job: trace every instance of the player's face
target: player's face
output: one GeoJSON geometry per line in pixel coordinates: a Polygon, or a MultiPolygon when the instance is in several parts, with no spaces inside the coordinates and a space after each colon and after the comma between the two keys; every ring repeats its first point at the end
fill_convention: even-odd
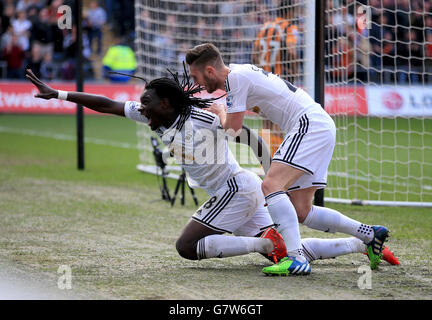
{"type": "Polygon", "coordinates": [[[141,103],[141,107],[139,110],[141,114],[145,116],[148,120],[148,124],[153,131],[157,129],[164,124],[162,123],[165,111],[162,107],[162,101],[157,95],[154,89],[149,89],[144,91],[140,98],[141,103]]]}
{"type": "Polygon", "coordinates": [[[192,65],[189,66],[190,74],[194,80],[195,83],[205,88],[205,89],[208,93],[212,93],[218,89],[217,80],[215,76],[214,69],[215,68],[209,67],[197,67],[192,64],[192,65]]]}

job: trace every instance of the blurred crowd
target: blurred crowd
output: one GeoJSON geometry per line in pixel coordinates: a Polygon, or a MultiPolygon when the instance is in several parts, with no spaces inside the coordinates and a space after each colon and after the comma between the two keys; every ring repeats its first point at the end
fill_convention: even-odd
{"type": "MultiPolygon", "coordinates": [[[[327,60],[325,64],[329,67],[341,65],[347,67],[348,75],[352,77],[356,65],[355,75],[356,79],[363,82],[388,83],[412,83],[427,82],[432,83],[432,0],[358,0],[358,1],[348,1],[346,9],[338,9],[338,1],[329,1],[328,10],[335,13],[326,15],[327,60]],[[344,39],[345,36],[347,41],[338,44],[334,39],[344,39]],[[345,56],[339,53],[346,50],[345,56]],[[351,48],[356,48],[355,52],[351,48]]],[[[333,69],[333,79],[337,81],[338,71],[333,69]]]]}
{"type": "MultiPolygon", "coordinates": [[[[64,80],[71,80],[75,78],[76,62],[76,43],[77,36],[76,23],[72,20],[71,27],[59,28],[59,19],[67,13],[63,9],[65,5],[72,9],[71,20],[74,16],[75,0],[0,0],[0,77],[12,79],[24,79],[25,68],[31,68],[37,76],[47,80],[55,79],[64,80]]],[[[93,79],[95,75],[94,70],[94,61],[102,59],[104,29],[105,25],[115,34],[120,34],[125,41],[133,40],[134,22],[134,0],[119,1],[111,0],[103,1],[85,1],[86,6],[83,15],[83,55],[84,61],[83,68],[86,79],[93,79]]]]}
{"type": "MultiPolygon", "coordinates": [[[[186,49],[204,41],[209,41],[218,46],[227,62],[248,63],[253,60],[254,44],[260,29],[266,22],[274,20],[279,13],[280,0],[222,1],[171,1],[142,0],[136,6],[134,0],[110,0],[92,1],[88,0],[83,23],[84,28],[83,41],[84,67],[86,79],[94,79],[94,61],[98,60],[103,64],[105,72],[112,69],[108,62],[117,60],[116,55],[130,56],[128,66],[134,66],[135,55],[140,55],[139,60],[143,62],[141,73],[152,76],[159,76],[166,73],[166,68],[179,69],[186,49]],[[108,28],[114,35],[110,48],[103,48],[104,31],[108,28]],[[140,15],[140,25],[135,34],[135,14],[140,15]],[[134,40],[138,36],[139,47],[134,47],[134,40]]],[[[432,0],[327,0],[325,25],[327,81],[339,81],[342,77],[353,78],[366,82],[432,82],[432,0]]],[[[0,71],[3,78],[22,78],[26,67],[31,67],[37,75],[45,79],[73,79],[75,70],[76,42],[76,29],[58,29],[58,8],[62,5],[74,6],[75,0],[0,0],[0,71]]],[[[304,28],[308,15],[300,0],[291,0],[289,20],[297,27],[298,73],[302,74],[302,62],[304,58],[305,38],[304,28]]]]}
{"type": "MultiPolygon", "coordinates": [[[[386,83],[397,81],[403,83],[432,82],[432,0],[327,0],[326,4],[325,25],[325,51],[326,78],[328,82],[351,81],[386,83]]],[[[185,49],[205,41],[213,42],[222,52],[227,63],[251,63],[256,50],[254,44],[261,28],[269,21],[273,21],[280,13],[281,3],[285,4],[287,9],[284,17],[297,27],[297,80],[302,84],[304,52],[307,45],[305,41],[305,27],[309,15],[302,0],[206,1],[174,1],[158,2],[159,6],[153,6],[155,1],[148,0],[139,10],[141,25],[138,32],[140,47],[137,53],[143,55],[139,58],[143,63],[144,74],[158,76],[164,74],[166,67],[181,69],[185,49]],[[194,12],[201,14],[189,14],[194,12]]]]}

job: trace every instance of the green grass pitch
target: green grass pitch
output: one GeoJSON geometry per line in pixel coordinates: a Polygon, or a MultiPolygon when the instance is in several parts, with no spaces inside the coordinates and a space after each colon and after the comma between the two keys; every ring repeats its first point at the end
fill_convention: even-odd
{"type": "MultiPolygon", "coordinates": [[[[30,116],[0,115],[0,261],[5,261],[56,286],[59,275],[57,271],[60,265],[69,265],[72,271],[72,290],[95,299],[370,299],[432,299],[431,261],[432,255],[432,208],[361,207],[327,204],[332,207],[357,220],[370,224],[384,224],[392,230],[389,245],[402,263],[395,267],[383,262],[378,270],[372,273],[372,289],[359,289],[357,282],[361,275],[357,270],[368,263],[367,257],[359,253],[313,263],[311,277],[265,278],[260,269],[270,263],[258,254],[222,259],[191,261],[182,259],[175,250],[175,241],[195,209],[189,194],[186,194],[186,206],[182,207],[178,201],[173,208],[161,201],[156,177],[137,171],[136,126],[132,121],[111,116],[86,116],[85,121],[85,171],[77,171],[76,165],[75,118],[71,116],[30,116]]],[[[320,233],[301,226],[302,237],[346,237],[342,234],[320,233]]],[[[417,169],[409,168],[411,176],[431,178],[430,168],[417,169]]],[[[208,195],[198,190],[199,202],[205,201],[208,195]]],[[[380,136],[391,144],[395,138],[386,134],[380,136]]],[[[431,157],[429,150],[420,152],[422,157],[431,157]]],[[[392,124],[377,122],[373,127],[388,126],[392,124]]],[[[170,191],[175,187],[175,181],[170,181],[170,191]]],[[[376,152],[369,143],[369,152],[376,152]]],[[[398,170],[403,170],[403,160],[398,170]]],[[[347,137],[352,134],[349,128],[347,137]]]]}

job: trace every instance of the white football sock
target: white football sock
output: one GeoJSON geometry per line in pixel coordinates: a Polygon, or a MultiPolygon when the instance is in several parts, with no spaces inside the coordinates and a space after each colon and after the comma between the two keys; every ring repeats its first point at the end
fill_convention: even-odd
{"type": "Polygon", "coordinates": [[[369,243],[373,238],[373,231],[371,226],[363,224],[346,216],[335,210],[328,208],[316,206],[313,205],[302,225],[318,230],[332,233],[339,232],[351,235],[361,240],[365,243],[369,243]]]}
{"type": "Polygon", "coordinates": [[[288,255],[298,257],[302,260],[303,255],[301,245],[301,240],[298,219],[296,211],[287,194],[282,191],[278,191],[266,196],[266,202],[268,206],[268,210],[273,221],[277,226],[278,224],[277,230],[283,237],[287,250],[288,255]]]}
{"type": "Polygon", "coordinates": [[[250,237],[219,235],[210,235],[199,240],[197,244],[197,255],[198,259],[217,258],[222,258],[247,254],[253,252],[268,254],[272,251],[274,247],[272,242],[270,239],[250,237]]]}
{"type": "Polygon", "coordinates": [[[366,252],[366,245],[359,239],[352,237],[350,238],[326,239],[320,239],[312,238],[302,239],[303,252],[306,258],[309,262],[319,259],[325,259],[334,258],[343,255],[354,253],[362,253],[366,252]]]}

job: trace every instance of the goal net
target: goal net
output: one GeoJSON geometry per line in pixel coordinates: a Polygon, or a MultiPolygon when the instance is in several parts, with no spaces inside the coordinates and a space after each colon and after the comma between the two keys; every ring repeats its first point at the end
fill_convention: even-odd
{"type": "MultiPolygon", "coordinates": [[[[415,204],[425,205],[432,202],[432,12],[431,1],[421,0],[406,1],[384,0],[325,0],[325,107],[335,121],[337,128],[337,143],[329,170],[328,185],[325,192],[326,201],[349,202],[363,200],[367,203],[396,205],[415,204]]],[[[161,1],[151,0],[135,0],[136,28],[136,51],[139,64],[139,74],[147,79],[168,75],[167,68],[181,73],[186,50],[198,44],[210,41],[219,48],[226,63],[252,63],[276,74],[313,94],[315,29],[314,20],[315,0],[276,0],[260,1],[248,0],[226,1],[182,0],[161,1]]],[[[249,112],[245,124],[260,134],[267,143],[272,154],[282,141],[283,133],[269,121],[249,112]]],[[[140,153],[140,169],[154,172],[153,148],[150,142],[151,132],[146,126],[137,125],[140,153]]],[[[249,148],[230,143],[231,148],[242,166],[263,173],[262,169],[249,148]]],[[[169,169],[176,169],[172,162],[169,169]]]]}
{"type": "Polygon", "coordinates": [[[369,200],[371,204],[412,205],[426,205],[432,201],[432,108],[432,9],[430,1],[365,0],[361,1],[326,1],[325,47],[326,81],[326,110],[334,116],[337,128],[337,145],[330,168],[328,196],[341,199],[369,200]]]}

